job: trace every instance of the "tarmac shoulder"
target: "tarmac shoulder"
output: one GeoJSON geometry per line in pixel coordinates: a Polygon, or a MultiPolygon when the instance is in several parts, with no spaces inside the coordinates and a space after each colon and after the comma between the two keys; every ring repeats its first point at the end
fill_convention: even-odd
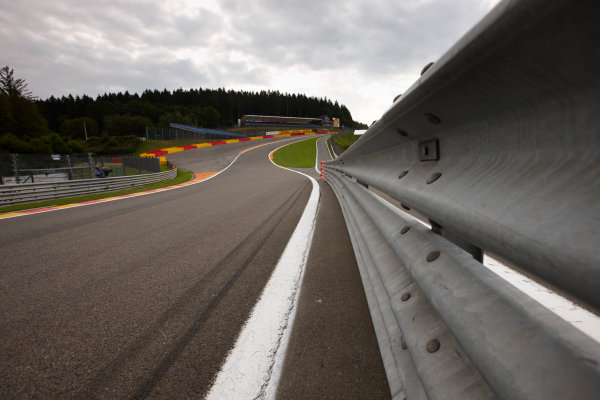
{"type": "Polygon", "coordinates": [[[315,231],[301,290],[296,315],[278,390],[277,399],[387,399],[391,398],[358,268],[344,219],[337,199],[329,186],[320,180],[321,195],[315,231]]]}

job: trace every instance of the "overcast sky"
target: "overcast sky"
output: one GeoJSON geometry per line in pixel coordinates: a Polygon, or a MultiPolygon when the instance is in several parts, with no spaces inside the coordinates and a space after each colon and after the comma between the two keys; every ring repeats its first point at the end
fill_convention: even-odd
{"type": "Polygon", "coordinates": [[[14,68],[16,77],[25,79],[34,95],[43,99],[66,94],[95,96],[110,91],[142,92],[146,89],[215,88],[254,90],[275,90],[329,98],[347,106],[356,120],[369,124],[389,108],[395,95],[405,91],[418,77],[423,65],[437,59],[489,11],[499,0],[167,0],[0,0],[0,64],[14,68]]]}

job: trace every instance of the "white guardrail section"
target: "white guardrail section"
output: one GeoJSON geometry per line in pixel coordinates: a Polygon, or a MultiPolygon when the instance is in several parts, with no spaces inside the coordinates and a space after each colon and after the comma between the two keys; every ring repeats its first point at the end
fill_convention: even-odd
{"type": "Polygon", "coordinates": [[[478,260],[481,249],[501,257],[538,281],[545,282],[592,310],[600,309],[600,56],[600,1],[535,0],[502,2],[428,70],[353,146],[325,167],[326,177],[342,206],[358,262],[391,389],[394,399],[600,399],[600,345],[486,268],[478,260]],[[405,217],[404,213],[377,197],[365,185],[380,190],[431,220],[434,231],[405,217]]]}
{"type": "Polygon", "coordinates": [[[177,169],[172,169],[167,171],[140,175],[102,178],[98,179],[70,180],[71,181],[37,184],[32,184],[10,185],[0,186],[0,206],[33,202],[58,198],[78,196],[94,193],[121,190],[172,179],[177,176],[177,169]]]}

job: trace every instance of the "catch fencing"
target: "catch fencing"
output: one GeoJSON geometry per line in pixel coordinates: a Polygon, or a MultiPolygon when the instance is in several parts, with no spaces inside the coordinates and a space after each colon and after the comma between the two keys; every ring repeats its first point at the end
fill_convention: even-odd
{"type": "Polygon", "coordinates": [[[95,166],[106,167],[111,169],[109,176],[113,177],[137,175],[160,172],[160,164],[158,159],[143,158],[127,155],[107,155],[95,156],[91,154],[40,155],[18,154],[0,154],[0,185],[29,184],[61,182],[72,180],[91,179],[95,178],[95,166]]]}
{"type": "Polygon", "coordinates": [[[186,127],[185,129],[176,127],[163,128],[153,127],[146,127],[146,140],[193,140],[216,139],[231,138],[245,136],[216,130],[186,127]]]}
{"type": "Polygon", "coordinates": [[[600,4],[596,1],[503,1],[436,63],[425,68],[420,79],[355,143],[338,158],[325,164],[325,175],[341,204],[360,269],[393,399],[597,399],[600,392],[600,344],[481,265],[482,252],[493,254],[592,310],[600,309],[600,157],[600,52],[590,51],[600,33],[600,4]],[[368,187],[385,193],[431,222],[431,230],[376,196],[368,187]]]}

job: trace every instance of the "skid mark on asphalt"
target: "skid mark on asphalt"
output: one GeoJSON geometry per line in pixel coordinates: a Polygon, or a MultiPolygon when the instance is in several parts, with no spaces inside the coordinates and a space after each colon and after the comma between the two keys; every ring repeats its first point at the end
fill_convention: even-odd
{"type": "Polygon", "coordinates": [[[309,179],[312,187],[311,194],[300,219],[260,297],[239,335],[206,398],[210,400],[231,399],[271,399],[275,397],[291,331],[293,326],[297,304],[296,300],[300,292],[302,279],[313,236],[320,193],[317,182],[309,176],[301,172],[279,166],[273,162],[273,153],[279,149],[274,149],[268,157],[275,166],[300,174],[309,179]]]}
{"type": "MultiPolygon", "coordinates": [[[[112,361],[98,372],[84,390],[78,393],[74,398],[92,398],[111,382],[113,377],[118,376],[118,372],[126,368],[132,360],[144,356],[145,350],[160,340],[160,329],[165,326],[174,318],[183,313],[186,308],[194,306],[199,296],[206,295],[205,290],[213,281],[218,280],[220,271],[235,261],[235,257],[241,255],[245,249],[250,245],[253,239],[263,231],[265,239],[245,258],[218,292],[203,309],[196,313],[196,317],[191,324],[160,360],[154,363],[154,368],[147,375],[147,379],[137,386],[131,398],[145,398],[155,387],[191,341],[201,329],[206,321],[220,304],[243,273],[249,267],[256,256],[264,247],[290,210],[294,208],[306,186],[302,185],[285,200],[266,220],[271,223],[270,227],[265,224],[257,227],[243,239],[227,254],[216,264],[212,267],[191,287],[184,292],[169,309],[164,312],[150,327],[112,361]]],[[[218,365],[213,373],[218,373],[218,365]]]]}

